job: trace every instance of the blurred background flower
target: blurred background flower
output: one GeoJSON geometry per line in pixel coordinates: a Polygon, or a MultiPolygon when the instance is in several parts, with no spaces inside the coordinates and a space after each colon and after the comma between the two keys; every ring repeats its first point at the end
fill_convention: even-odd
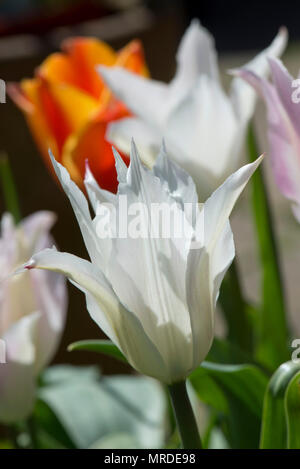
{"type": "Polygon", "coordinates": [[[9,94],[26,115],[27,121],[42,154],[50,169],[48,150],[50,147],[58,159],[68,170],[73,179],[82,188],[85,169],[85,160],[87,160],[96,178],[105,189],[115,191],[117,186],[116,174],[111,146],[105,139],[107,123],[130,114],[123,103],[117,100],[106,86],[97,73],[96,66],[102,64],[111,67],[123,67],[137,74],[147,75],[147,69],[145,65],[142,46],[139,41],[133,41],[126,46],[117,53],[108,45],[96,39],[79,37],[65,41],[62,45],[63,52],[50,55],[37,70],[35,79],[25,79],[18,85],[10,84],[9,89],[9,94]]]}
{"type": "Polygon", "coordinates": [[[272,76],[272,84],[261,78],[246,68],[238,69],[235,73],[245,79],[257,92],[264,99],[267,109],[269,146],[275,180],[281,192],[287,199],[291,201],[291,206],[296,219],[300,222],[300,122],[299,91],[299,83],[296,79],[294,86],[293,83],[294,80],[280,60],[269,59],[269,64],[272,76]]]}
{"type": "Polygon", "coordinates": [[[49,232],[55,220],[54,214],[47,212],[38,212],[22,220],[16,227],[11,214],[5,213],[1,220],[0,255],[1,272],[0,277],[0,335],[6,346],[6,363],[0,367],[0,422],[13,422],[28,417],[33,408],[35,397],[35,386],[37,378],[42,369],[50,363],[56,351],[64,329],[67,304],[67,292],[64,278],[59,274],[48,272],[28,272],[14,276],[10,275],[25,261],[28,256],[43,248],[53,246],[53,239],[49,232]]]}
{"type": "MultiPolygon", "coordinates": [[[[164,138],[171,158],[193,175],[200,201],[204,201],[231,173],[240,167],[241,149],[244,143],[248,124],[255,110],[256,94],[241,79],[233,78],[228,95],[224,92],[220,81],[218,60],[213,37],[197,20],[193,20],[185,32],[176,53],[177,66],[175,76],[168,85],[151,79],[144,79],[118,67],[110,68],[99,66],[98,71],[114,94],[132,111],[133,117],[122,117],[108,126],[107,138],[128,155],[131,138],[135,139],[146,163],[151,166],[155,160],[162,139],[164,138]]],[[[268,66],[266,57],[281,56],[287,44],[287,31],[283,27],[270,45],[243,67],[256,72],[260,76],[267,76],[268,66]]]]}

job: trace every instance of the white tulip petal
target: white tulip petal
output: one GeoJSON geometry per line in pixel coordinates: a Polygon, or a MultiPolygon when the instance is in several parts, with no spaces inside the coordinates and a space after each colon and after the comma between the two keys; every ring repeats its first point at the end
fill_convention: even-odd
{"type": "Polygon", "coordinates": [[[18,362],[24,365],[34,365],[36,357],[36,351],[35,344],[37,336],[37,329],[41,314],[37,312],[31,314],[21,318],[9,327],[9,328],[5,333],[3,337],[6,344],[8,357],[9,361],[18,362]]]}
{"type": "Polygon", "coordinates": [[[118,182],[121,183],[125,183],[127,179],[127,167],[122,158],[115,148],[113,148],[113,153],[115,160],[115,165],[117,173],[118,182]]]}
{"type": "Polygon", "coordinates": [[[53,249],[47,249],[33,256],[31,260],[27,265],[29,269],[33,268],[50,270],[64,274],[79,288],[86,294],[87,306],[92,318],[104,332],[120,349],[127,357],[132,365],[141,371],[153,376],[157,371],[162,379],[167,376],[167,371],[163,361],[160,355],[144,331],[142,326],[138,318],[125,308],[116,297],[111,287],[99,269],[89,262],[67,253],[60,253],[53,249]],[[128,337],[132,338],[128,342],[128,337]]]}
{"type": "Polygon", "coordinates": [[[67,296],[66,281],[64,277],[53,272],[34,270],[29,272],[31,278],[32,286],[35,293],[37,305],[38,309],[41,313],[36,340],[36,353],[35,372],[38,373],[51,361],[57,349],[65,326],[67,306],[67,296]]]}
{"type": "Polygon", "coordinates": [[[263,154],[255,161],[242,167],[226,179],[226,181],[211,195],[204,205],[204,233],[205,239],[204,241],[207,251],[210,252],[214,249],[217,242],[222,234],[232,210],[239,196],[245,187],[248,181],[263,159],[263,154]]]}
{"type": "Polygon", "coordinates": [[[114,94],[135,114],[142,118],[146,122],[158,125],[162,125],[164,121],[164,115],[168,110],[167,102],[168,98],[168,86],[164,83],[153,80],[149,80],[135,73],[131,73],[124,69],[119,67],[110,67],[100,66],[97,68],[101,77],[114,94]]]}
{"type": "Polygon", "coordinates": [[[0,366],[0,421],[10,423],[28,417],[33,407],[35,399],[35,375],[36,343],[38,332],[38,327],[41,315],[37,312],[22,318],[10,327],[6,332],[2,338],[6,346],[6,363],[0,366]]]}
{"type": "Polygon", "coordinates": [[[0,256],[1,271],[0,288],[0,336],[6,343],[6,363],[0,366],[0,421],[10,423],[27,418],[32,411],[35,400],[36,377],[43,367],[48,364],[56,349],[63,330],[67,303],[66,298],[65,278],[54,273],[37,271],[26,272],[18,267],[30,257],[36,249],[40,249],[53,244],[49,231],[55,220],[56,216],[52,212],[41,211],[29,216],[15,226],[11,215],[4,216],[1,221],[0,256]],[[12,275],[16,268],[20,275],[12,275]]]}
{"type": "Polygon", "coordinates": [[[235,254],[235,249],[232,230],[231,229],[229,221],[228,220],[220,236],[210,257],[211,259],[210,269],[211,275],[213,303],[215,307],[218,297],[220,287],[225,274],[232,262],[234,258],[235,254]]]}
{"type": "Polygon", "coordinates": [[[200,230],[199,239],[204,235],[203,247],[196,250],[191,250],[189,254],[186,280],[187,290],[187,299],[189,306],[193,336],[194,364],[202,361],[207,353],[211,345],[211,339],[214,327],[214,312],[221,282],[234,256],[234,247],[232,234],[228,219],[237,199],[251,176],[263,158],[259,157],[256,161],[241,168],[227,179],[212,195],[205,203],[195,230],[200,230]],[[199,315],[199,311],[204,313],[199,315]]]}
{"type": "Polygon", "coordinates": [[[168,148],[173,158],[191,174],[197,174],[197,188],[201,196],[211,193],[211,185],[206,192],[205,187],[213,180],[212,186],[219,182],[226,171],[230,171],[229,165],[232,154],[237,133],[237,122],[229,99],[217,83],[208,79],[207,75],[201,75],[194,86],[169,117],[166,126],[165,137],[168,148]]]}
{"type": "MultiPolygon", "coordinates": [[[[146,375],[155,377],[163,382],[168,382],[169,378],[168,370],[163,360],[161,355],[148,336],[145,332],[140,320],[128,310],[123,309],[122,313],[118,320],[118,342],[115,342],[126,357],[131,365],[141,373],[146,375]]],[[[91,316],[98,325],[100,326],[99,319],[102,315],[98,300],[97,302],[95,297],[86,292],[87,308],[91,316]]]]}
{"type": "Polygon", "coordinates": [[[27,247],[32,250],[38,250],[44,248],[43,244],[49,239],[49,232],[56,221],[57,217],[53,212],[47,211],[39,211],[27,217],[20,222],[19,227],[23,230],[26,237],[30,242],[30,246],[27,247]]]}
{"type": "Polygon", "coordinates": [[[187,261],[186,288],[187,301],[190,317],[192,334],[193,354],[193,363],[192,368],[194,368],[204,360],[211,346],[214,333],[214,306],[212,296],[212,291],[209,272],[209,253],[203,248],[196,250],[191,250],[187,261]]]}
{"type": "Polygon", "coordinates": [[[101,264],[102,258],[99,247],[99,243],[95,233],[92,228],[92,222],[87,201],[83,194],[74,182],[70,178],[68,171],[60,164],[55,159],[50,150],[49,152],[53,166],[65,192],[69,199],[80,227],[83,238],[91,260],[92,260],[101,264]]]}
{"type": "MultiPolygon", "coordinates": [[[[27,272],[17,276],[12,276],[13,272],[10,271],[8,277],[1,282],[0,309],[0,334],[5,333],[8,329],[12,325],[18,321],[23,317],[29,315],[33,312],[38,310],[37,302],[30,275],[27,272]]],[[[26,257],[21,260],[24,261],[32,253],[27,253],[26,257]]],[[[10,270],[12,270],[15,264],[11,264],[10,270]]]]}
{"type": "Polygon", "coordinates": [[[192,177],[179,166],[171,161],[167,156],[164,140],[159,153],[159,154],[153,167],[153,172],[160,180],[162,186],[167,193],[183,207],[183,205],[188,203],[195,204],[198,202],[198,197],[195,185],[192,177]]]}
{"type": "Polygon", "coordinates": [[[54,249],[46,249],[34,255],[31,259],[24,267],[29,270],[35,268],[48,270],[63,274],[70,280],[74,282],[78,285],[85,291],[87,291],[95,297],[99,303],[103,312],[99,320],[99,325],[103,330],[107,336],[116,342],[116,337],[112,321],[111,322],[110,313],[115,315],[119,307],[119,303],[109,284],[99,269],[93,264],[85,260],[71,254],[58,252],[54,249]]]}
{"type": "Polygon", "coordinates": [[[182,94],[186,90],[190,89],[201,74],[207,75],[211,79],[216,82],[219,82],[219,73],[216,53],[215,48],[214,40],[210,33],[202,26],[198,20],[193,20],[183,36],[178,49],[176,57],[177,59],[177,69],[176,74],[170,85],[170,92],[174,95],[182,94]]]}
{"type": "MultiPolygon", "coordinates": [[[[256,95],[252,88],[237,76],[232,82],[231,91],[231,99],[237,116],[243,123],[247,123],[253,113],[256,100],[256,95]]],[[[277,35],[269,47],[261,52],[253,59],[242,67],[241,67],[257,74],[258,76],[263,77],[267,76],[268,72],[268,57],[280,57],[286,48],[288,37],[287,29],[283,27],[279,31],[277,35]]]]}
{"type": "Polygon", "coordinates": [[[130,155],[131,141],[133,137],[141,153],[144,162],[148,167],[152,167],[155,161],[156,156],[160,147],[161,140],[156,131],[153,131],[150,126],[143,122],[143,120],[136,117],[127,117],[129,118],[124,118],[109,124],[106,134],[106,138],[120,149],[124,153],[130,155]]]}
{"type": "MultiPolygon", "coordinates": [[[[113,254],[107,273],[109,279],[118,297],[136,316],[140,318],[147,334],[161,353],[168,367],[172,369],[172,374],[182,377],[187,366],[191,365],[191,333],[189,316],[186,309],[185,278],[186,259],[188,252],[189,240],[188,235],[175,238],[171,227],[169,237],[154,237],[147,231],[144,237],[133,238],[129,235],[126,239],[116,238],[113,242],[113,254]],[[173,361],[175,350],[179,347],[182,351],[181,357],[173,361]],[[120,283],[120,276],[124,280],[120,283]]],[[[120,190],[123,195],[127,195],[128,205],[138,201],[146,207],[150,214],[152,204],[164,204],[168,209],[172,204],[175,215],[181,224],[184,217],[182,210],[163,188],[159,178],[155,177],[152,172],[143,167],[133,143],[130,164],[127,177],[127,185],[123,185],[120,190]]],[[[145,216],[143,211],[141,218],[145,216]]]]}
{"type": "Polygon", "coordinates": [[[103,189],[99,186],[90,169],[88,162],[86,162],[86,166],[84,182],[89,198],[95,213],[97,212],[97,207],[99,203],[115,203],[115,195],[108,191],[103,189]]]}
{"type": "MultiPolygon", "coordinates": [[[[205,200],[229,175],[239,167],[239,158],[244,139],[248,121],[253,113],[255,102],[255,94],[251,88],[239,78],[233,79],[230,97],[225,94],[219,82],[217,60],[213,38],[197,21],[193,21],[182,39],[177,56],[177,69],[175,77],[168,85],[138,76],[127,71],[110,67],[100,67],[101,73],[108,86],[127,106],[135,116],[112,123],[107,130],[108,139],[129,155],[129,138],[134,137],[141,152],[143,160],[148,166],[152,167],[162,136],[166,139],[170,156],[189,173],[193,175],[201,201],[205,200]]],[[[246,67],[262,75],[267,74],[267,56],[278,57],[283,52],[287,41],[287,32],[283,27],[270,46],[253,59],[246,67]]]]}
{"type": "Polygon", "coordinates": [[[0,261],[0,280],[2,280],[14,264],[16,260],[17,254],[15,247],[16,241],[16,233],[14,221],[12,215],[9,213],[4,213],[2,217],[0,226],[1,230],[0,245],[0,250],[1,254],[0,261]]]}

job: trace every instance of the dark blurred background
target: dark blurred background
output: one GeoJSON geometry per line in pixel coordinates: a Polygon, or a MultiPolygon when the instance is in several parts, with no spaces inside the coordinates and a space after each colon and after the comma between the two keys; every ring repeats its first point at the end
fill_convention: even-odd
{"type": "MultiPolygon", "coordinates": [[[[175,53],[181,36],[192,17],[198,17],[215,37],[218,52],[232,52],[261,49],[269,44],[282,24],[289,28],[291,41],[298,40],[300,33],[299,20],[300,4],[288,0],[278,3],[254,0],[250,2],[205,0],[201,1],[151,0],[147,1],[129,0],[89,0],[85,1],[51,0],[1,0],[0,5],[0,77],[7,82],[33,76],[34,69],[48,54],[58,49],[61,41],[68,36],[96,36],[118,49],[136,36],[142,40],[151,74],[155,78],[168,81],[175,71],[175,53]]],[[[42,208],[57,212],[58,220],[53,232],[60,250],[87,257],[83,243],[71,209],[65,196],[50,176],[42,161],[21,113],[7,97],[7,104],[0,104],[0,149],[7,152],[15,175],[23,217],[42,208]]],[[[101,333],[89,317],[85,306],[84,297],[75,287],[69,286],[70,298],[68,321],[60,349],[55,361],[77,363],[99,363],[99,357],[88,353],[66,352],[67,345],[76,340],[101,337],[101,333]]],[[[106,358],[100,360],[104,373],[113,373],[127,370],[126,366],[106,358]]],[[[0,212],[4,211],[2,196],[0,202],[0,212]]]]}

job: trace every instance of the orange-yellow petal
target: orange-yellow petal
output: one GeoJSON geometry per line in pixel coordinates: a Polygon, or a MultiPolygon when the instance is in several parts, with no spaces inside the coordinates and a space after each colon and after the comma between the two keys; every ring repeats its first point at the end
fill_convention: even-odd
{"type": "Polygon", "coordinates": [[[145,61],[144,50],[142,44],[139,40],[133,40],[127,45],[119,51],[117,55],[117,59],[115,63],[115,67],[116,66],[124,67],[132,72],[148,77],[149,75],[149,71],[145,61]]]}
{"type": "Polygon", "coordinates": [[[39,106],[42,111],[44,115],[48,125],[57,143],[59,153],[61,153],[62,148],[66,138],[70,135],[72,128],[60,106],[53,96],[52,91],[48,83],[44,80],[40,80],[40,85],[38,89],[39,93],[38,97],[39,99],[39,106]]]}
{"type": "Polygon", "coordinates": [[[36,75],[41,77],[52,83],[70,84],[76,87],[80,86],[80,75],[76,69],[73,65],[70,59],[67,54],[61,53],[53,53],[45,59],[43,63],[36,69],[36,75]]]}
{"type": "Polygon", "coordinates": [[[44,110],[40,108],[39,95],[39,89],[40,85],[39,80],[23,80],[20,86],[12,84],[7,88],[10,97],[20,106],[24,113],[29,127],[39,149],[49,169],[54,173],[53,168],[48,155],[48,149],[51,148],[59,160],[59,154],[56,140],[49,127],[45,115],[44,110]]]}
{"type": "Polygon", "coordinates": [[[111,47],[95,38],[71,38],[63,43],[63,52],[52,54],[46,59],[36,71],[36,78],[32,80],[24,80],[19,87],[12,87],[12,97],[25,114],[35,139],[48,165],[49,166],[48,147],[51,147],[57,159],[66,165],[72,177],[81,187],[85,169],[85,158],[89,160],[91,169],[102,186],[110,190],[116,190],[117,182],[114,161],[111,146],[105,139],[106,127],[109,122],[123,117],[129,114],[124,104],[114,97],[101,78],[97,71],[97,65],[116,66],[123,67],[135,73],[147,76],[149,73],[145,63],[143,48],[140,42],[135,39],[116,54],[111,47]]]}
{"type": "Polygon", "coordinates": [[[56,106],[56,110],[59,109],[59,112],[67,123],[69,131],[65,138],[67,138],[71,133],[79,131],[93,116],[99,110],[99,105],[96,99],[76,88],[72,86],[64,84],[52,84],[45,81],[44,83],[52,99],[56,106]]]}
{"type": "MultiPolygon", "coordinates": [[[[63,150],[62,162],[68,170],[72,178],[79,186],[83,188],[83,181],[85,170],[85,161],[88,160],[92,173],[102,188],[115,192],[117,188],[117,178],[111,144],[105,140],[106,129],[108,122],[129,114],[123,107],[117,106],[115,108],[97,115],[94,120],[89,122],[78,134],[73,134],[67,141],[63,150]]],[[[122,155],[127,163],[129,159],[122,155]]]]}
{"type": "Polygon", "coordinates": [[[91,38],[81,38],[79,37],[66,40],[63,44],[63,48],[67,53],[70,61],[73,67],[77,72],[80,84],[78,86],[82,89],[96,98],[99,98],[104,85],[97,72],[96,66],[100,64],[110,66],[114,64],[116,60],[116,54],[112,48],[103,42],[99,40],[91,38]]]}

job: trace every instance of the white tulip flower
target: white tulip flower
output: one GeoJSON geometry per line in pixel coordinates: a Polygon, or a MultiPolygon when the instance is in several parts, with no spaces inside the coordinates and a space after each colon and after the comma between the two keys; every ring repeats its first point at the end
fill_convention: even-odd
{"type": "Polygon", "coordinates": [[[0,252],[0,337],[4,356],[0,362],[0,422],[11,423],[29,416],[34,404],[36,379],[39,373],[49,362],[57,349],[64,326],[67,303],[67,294],[65,278],[55,273],[38,271],[26,272],[13,276],[14,271],[36,252],[53,245],[53,239],[48,233],[55,220],[54,213],[40,211],[24,219],[16,227],[10,214],[4,214],[1,221],[0,252]]]}
{"type": "MultiPolygon", "coordinates": [[[[123,152],[129,154],[131,137],[134,138],[147,166],[152,167],[159,150],[161,139],[165,139],[170,157],[192,175],[196,184],[199,197],[205,199],[233,172],[240,166],[241,149],[244,142],[247,125],[254,111],[255,103],[255,93],[250,86],[239,78],[233,78],[228,95],[225,93],[220,80],[216,53],[212,36],[195,19],[182,38],[177,55],[177,70],[174,78],[169,84],[142,77],[118,67],[98,66],[98,72],[112,91],[128,108],[135,115],[111,123],[108,128],[107,139],[117,146],[123,152]]],[[[287,43],[287,32],[285,28],[281,28],[278,34],[269,47],[264,50],[243,67],[262,77],[268,73],[267,57],[277,57],[281,55],[287,43]]]]}
{"type": "Polygon", "coordinates": [[[25,269],[45,269],[65,274],[86,296],[87,308],[92,318],[121,351],[136,370],[168,384],[175,383],[183,379],[204,360],[212,344],[214,333],[214,312],[221,282],[234,256],[234,242],[228,219],[238,197],[262,159],[244,166],[226,180],[204,204],[197,205],[198,198],[192,178],[182,169],[168,159],[163,148],[151,171],[142,164],[133,142],[129,169],[115,151],[119,185],[117,194],[113,194],[100,188],[88,169],[86,176],[86,188],[96,216],[92,219],[85,196],[71,180],[66,169],[52,158],[55,171],[74,209],[91,261],[84,260],[71,254],[58,252],[54,249],[47,249],[36,254],[24,265],[25,269]],[[175,235],[173,228],[177,228],[176,222],[172,224],[169,237],[153,236],[153,227],[149,223],[151,209],[155,204],[172,209],[175,220],[180,220],[186,228],[181,236],[175,235]],[[119,205],[126,196],[129,214],[133,214],[132,207],[140,207],[137,225],[143,225],[143,229],[137,230],[138,236],[119,236],[116,232],[115,216],[121,224],[124,212],[119,213],[119,205]],[[193,204],[195,211],[185,210],[185,204],[193,204]]]}

